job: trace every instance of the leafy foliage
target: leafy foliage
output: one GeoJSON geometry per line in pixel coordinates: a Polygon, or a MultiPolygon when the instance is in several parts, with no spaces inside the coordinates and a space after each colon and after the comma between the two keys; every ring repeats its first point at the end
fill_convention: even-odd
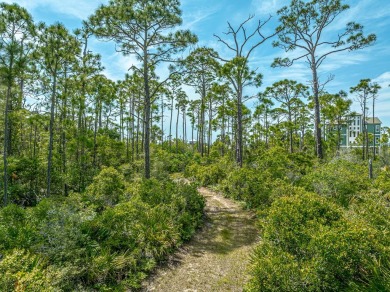
{"type": "Polygon", "coordinates": [[[97,206],[97,208],[101,208],[105,206],[113,206],[118,203],[123,194],[125,187],[123,175],[122,175],[116,170],[112,167],[108,168],[104,168],[93,180],[92,184],[87,188],[86,193],[86,197],[89,201],[97,206]]]}
{"type": "Polygon", "coordinates": [[[314,191],[322,196],[330,198],[343,206],[348,206],[353,197],[359,192],[367,190],[370,186],[370,181],[368,178],[368,170],[364,165],[341,159],[337,159],[328,163],[319,165],[309,174],[302,180],[302,183],[308,191],[314,191]]]}
{"type": "Polygon", "coordinates": [[[226,176],[226,167],[229,167],[229,163],[223,162],[222,160],[216,163],[204,164],[195,162],[191,164],[186,167],[185,172],[186,176],[194,179],[203,186],[214,185],[222,181],[226,176]]]}
{"type": "Polygon", "coordinates": [[[235,199],[245,201],[250,208],[264,208],[269,206],[277,197],[295,193],[301,191],[298,186],[292,185],[300,180],[312,163],[310,156],[300,153],[288,153],[283,149],[278,147],[274,147],[260,154],[252,163],[253,167],[236,168],[228,174],[225,180],[221,182],[221,190],[227,195],[235,199]]]}
{"type": "Polygon", "coordinates": [[[378,263],[383,261],[388,263],[389,249],[378,240],[377,230],[357,218],[347,217],[340,208],[315,194],[309,193],[304,193],[297,196],[281,198],[273,203],[261,221],[263,232],[263,239],[253,256],[251,273],[252,277],[246,288],[250,291],[339,291],[353,288],[360,290],[375,286],[380,283],[385,283],[387,273],[378,270],[378,263]]]}
{"type": "MultiPolygon", "coordinates": [[[[253,254],[248,291],[390,291],[389,216],[390,186],[388,146],[381,148],[380,160],[373,154],[376,180],[369,180],[366,166],[353,159],[345,159],[340,150],[341,131],[351,104],[345,92],[334,94],[321,92],[328,80],[321,81],[317,71],[330,54],[367,47],[375,41],[375,34],[364,35],[362,25],[350,22],[333,40],[326,30],[337,17],[349,7],[338,0],[293,1],[278,12],[281,24],[274,32],[262,33],[271,18],[251,24],[255,16],[250,16],[235,29],[229,22],[226,38],[215,37],[234,54],[225,60],[218,52],[206,47],[195,49],[183,60],[176,59],[188,46],[196,43],[197,37],[188,30],[175,29],[181,24],[180,0],[113,0],[100,6],[84,25],[73,33],[60,23],[35,25],[27,10],[15,4],[0,3],[0,109],[4,116],[0,121],[3,161],[0,169],[3,174],[0,191],[4,201],[0,210],[0,291],[123,291],[140,287],[140,283],[153,268],[184,241],[189,240],[203,220],[204,198],[197,193],[196,185],[217,187],[233,199],[245,201],[247,207],[257,209],[263,239],[253,254]],[[293,59],[275,59],[274,66],[289,66],[301,59],[307,60],[313,77],[313,109],[301,100],[308,95],[307,87],[292,80],[280,81],[258,94],[254,112],[244,104],[251,98],[244,89],[248,86],[260,86],[263,76],[252,70],[252,51],[276,34],[280,40],[273,44],[287,51],[305,49],[293,59]],[[92,35],[100,39],[113,40],[122,53],[136,55],[141,63],[131,67],[132,74],[117,83],[104,76],[100,56],[91,52],[88,44],[92,35]],[[157,65],[166,62],[182,66],[171,66],[167,79],[157,75],[157,65]],[[199,100],[189,100],[181,84],[191,85],[200,96],[199,100]],[[171,181],[173,172],[177,178],[183,174],[196,183],[188,184],[171,181]],[[166,112],[170,112],[169,132],[164,128],[166,112]],[[175,140],[172,134],[173,112],[176,116],[175,140]],[[321,131],[328,128],[327,141],[322,141],[321,131]],[[189,119],[192,139],[188,138],[189,119]],[[321,162],[313,157],[314,148],[321,162]],[[212,146],[215,132],[220,134],[212,146]],[[328,162],[321,158],[336,157],[328,162]],[[276,106],[268,97],[280,103],[276,106]],[[384,167],[380,172],[377,163],[384,167]]],[[[373,112],[379,85],[371,84],[373,88],[352,88],[351,92],[359,95],[365,117],[367,98],[371,98],[373,112]]],[[[358,146],[350,154],[362,153],[363,160],[372,155],[358,146]]],[[[374,138],[366,134],[357,136],[357,142],[374,138]]],[[[388,143],[383,134],[381,143],[388,143]]]]}
{"type": "Polygon", "coordinates": [[[176,183],[172,181],[142,180],[134,183],[129,187],[124,182],[122,174],[113,168],[103,168],[101,172],[96,176],[84,195],[74,193],[66,198],[53,198],[42,200],[36,207],[24,209],[15,205],[10,205],[0,210],[0,253],[3,258],[0,262],[0,286],[2,291],[12,291],[16,287],[21,291],[58,291],[83,290],[90,288],[103,290],[113,286],[122,291],[127,287],[139,287],[141,281],[152,268],[170,252],[184,241],[189,239],[203,220],[204,199],[199,195],[195,186],[176,183]]]}

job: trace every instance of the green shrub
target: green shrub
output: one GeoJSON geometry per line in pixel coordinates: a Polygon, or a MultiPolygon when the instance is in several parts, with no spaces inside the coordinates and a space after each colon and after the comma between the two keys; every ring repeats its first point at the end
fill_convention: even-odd
{"type": "Polygon", "coordinates": [[[208,165],[203,165],[194,163],[187,166],[185,172],[186,176],[194,179],[203,186],[214,185],[222,181],[226,176],[226,171],[220,163],[216,163],[208,165]]]}
{"type": "Polygon", "coordinates": [[[36,208],[29,210],[31,212],[30,223],[35,228],[37,235],[36,241],[31,247],[32,250],[49,258],[50,264],[61,264],[67,262],[73,263],[78,261],[82,264],[84,259],[96,248],[96,242],[93,242],[87,233],[84,228],[96,215],[94,211],[77,205],[71,198],[67,199],[57,199],[53,198],[43,200],[36,208]]]}
{"type": "Polygon", "coordinates": [[[92,242],[83,228],[84,224],[93,218],[94,212],[77,208],[71,199],[60,199],[52,198],[43,200],[35,208],[23,209],[11,205],[1,210],[2,223],[0,229],[7,232],[1,232],[4,237],[0,239],[1,244],[0,253],[5,255],[4,260],[0,262],[5,275],[16,274],[8,280],[16,286],[21,285],[20,291],[64,291],[77,290],[82,281],[89,256],[96,247],[96,242],[92,242]],[[12,216],[2,216],[11,211],[12,216]],[[2,226],[8,226],[8,229],[3,229],[2,226]],[[13,223],[14,219],[18,224],[13,223]],[[14,260],[12,267],[10,264],[14,260]]]}
{"type": "Polygon", "coordinates": [[[292,182],[298,181],[299,179],[311,169],[314,160],[313,157],[304,153],[289,153],[284,149],[280,147],[272,147],[261,154],[251,165],[260,172],[266,171],[271,174],[274,179],[287,179],[292,182]]]}
{"type": "Polygon", "coordinates": [[[295,196],[278,198],[272,205],[261,220],[262,236],[263,240],[257,248],[253,256],[250,272],[251,278],[247,286],[247,290],[252,291],[341,291],[350,290],[367,291],[368,287],[386,287],[380,284],[388,280],[387,270],[389,255],[389,249],[380,241],[381,237],[376,230],[358,218],[347,214],[340,208],[315,194],[303,193],[295,196]],[[379,264],[385,262],[383,269],[379,264]]]}
{"type": "Polygon", "coordinates": [[[383,232],[388,238],[390,240],[390,235],[387,231],[390,226],[390,210],[389,199],[388,194],[384,194],[380,191],[374,189],[374,190],[357,195],[355,199],[350,206],[350,216],[357,216],[376,229],[383,232]]]}
{"type": "Polygon", "coordinates": [[[152,165],[152,169],[153,177],[156,177],[160,175],[164,172],[170,174],[172,173],[183,172],[188,164],[189,164],[193,155],[191,152],[185,152],[173,153],[166,150],[160,149],[156,149],[156,150],[152,165]]]}
{"type": "Polygon", "coordinates": [[[124,179],[123,175],[118,172],[117,170],[112,167],[107,168],[103,168],[99,174],[93,178],[93,181],[91,185],[87,187],[85,195],[88,201],[95,205],[98,210],[107,206],[112,206],[118,203],[123,194],[125,188],[124,179]]]}
{"type": "Polygon", "coordinates": [[[72,193],[67,197],[53,197],[42,200],[37,206],[25,209],[12,204],[0,210],[0,291],[7,291],[78,291],[113,290],[122,291],[139,287],[141,282],[155,265],[182,242],[190,238],[203,219],[204,198],[200,196],[194,185],[178,184],[170,180],[162,182],[154,179],[136,181],[124,193],[125,186],[122,176],[114,169],[108,168],[102,170],[87,191],[86,198],[76,193],[72,193]]]}
{"type": "MultiPolygon", "coordinates": [[[[8,163],[8,171],[10,178],[8,187],[9,197],[9,201],[12,203],[27,207],[28,206],[35,206],[41,198],[43,194],[42,190],[46,190],[46,164],[41,158],[19,157],[10,156],[8,163]]],[[[60,180],[56,175],[53,180],[54,182],[60,180]]],[[[0,171],[3,172],[3,165],[0,165],[0,171]]],[[[3,189],[1,186],[0,191],[1,195],[3,195],[3,189]]]]}
{"type": "Polygon", "coordinates": [[[261,222],[261,226],[264,231],[262,236],[273,243],[286,251],[298,257],[302,257],[306,256],[307,247],[312,237],[313,232],[320,226],[331,226],[341,218],[342,214],[340,210],[334,205],[328,203],[323,199],[314,194],[304,193],[294,197],[283,197],[275,201],[267,213],[267,217],[261,222]]]}
{"type": "Polygon", "coordinates": [[[269,205],[269,198],[271,191],[272,179],[269,173],[265,172],[261,173],[255,169],[245,168],[236,168],[235,170],[228,174],[227,178],[221,183],[221,190],[228,196],[232,198],[238,200],[244,200],[249,208],[254,208],[269,205]]]}
{"type": "Polygon", "coordinates": [[[304,278],[303,271],[296,260],[294,256],[288,253],[268,242],[262,241],[255,249],[251,256],[250,277],[251,277],[245,288],[245,291],[273,291],[277,292],[282,291],[305,291],[305,283],[301,281],[304,278]]]}
{"type": "Polygon", "coordinates": [[[173,208],[170,212],[176,215],[177,224],[181,227],[181,236],[183,240],[189,239],[203,220],[203,211],[205,204],[205,200],[198,192],[195,185],[193,185],[182,183],[175,183],[171,180],[159,181],[155,179],[151,179],[147,180],[143,180],[137,184],[135,184],[127,191],[135,196],[138,196],[144,202],[154,207],[164,204],[169,205],[173,208]]]}
{"type": "Polygon", "coordinates": [[[25,250],[19,249],[14,249],[0,261],[0,290],[4,292],[19,291],[33,292],[38,291],[58,291],[50,283],[50,279],[45,272],[46,262],[44,258],[38,255],[35,255],[25,250]]]}
{"type": "Polygon", "coordinates": [[[303,189],[293,185],[291,183],[287,178],[282,179],[273,177],[272,173],[267,170],[262,171],[252,168],[244,167],[242,168],[237,168],[228,174],[226,179],[221,182],[220,186],[220,190],[229,197],[238,200],[246,201],[245,202],[248,208],[261,208],[261,209],[269,207],[274,200],[279,197],[288,196],[301,192],[303,189]]]}
{"type": "Polygon", "coordinates": [[[177,187],[177,192],[175,196],[176,197],[172,204],[177,213],[176,218],[177,222],[180,227],[180,231],[182,240],[189,240],[203,221],[204,215],[205,201],[204,197],[199,194],[195,185],[179,184],[177,187]]]}
{"type": "Polygon", "coordinates": [[[34,229],[34,226],[30,225],[28,212],[21,207],[14,205],[9,205],[1,209],[0,210],[0,253],[5,250],[9,250],[15,248],[26,248],[30,247],[32,243],[36,240],[36,229],[34,229]]]}
{"type": "Polygon", "coordinates": [[[92,269],[88,274],[88,281],[101,284],[108,283],[112,284],[118,279],[123,279],[129,286],[138,287],[145,276],[155,265],[184,240],[189,239],[201,222],[204,205],[204,199],[198,193],[194,185],[178,185],[171,181],[160,182],[154,179],[139,181],[128,190],[131,194],[131,201],[120,203],[111,208],[104,210],[100,216],[96,217],[89,227],[90,235],[95,241],[99,243],[104,253],[93,259],[92,269]],[[117,269],[117,261],[124,263],[117,269]],[[103,274],[104,282],[99,281],[103,274]]]}
{"type": "Polygon", "coordinates": [[[303,190],[295,185],[306,173],[312,165],[312,157],[302,153],[288,153],[285,149],[278,147],[263,150],[256,159],[252,157],[250,164],[241,168],[235,168],[230,171],[220,185],[220,189],[228,196],[234,199],[245,201],[249,208],[265,208],[271,205],[274,200],[279,197],[292,195],[303,190]]]}
{"type": "Polygon", "coordinates": [[[322,196],[330,198],[335,202],[345,207],[347,207],[354,196],[358,194],[358,192],[367,190],[370,186],[371,183],[368,177],[367,167],[363,165],[344,160],[338,159],[325,164],[318,165],[312,172],[304,177],[301,184],[309,191],[313,191],[322,196]]]}
{"type": "Polygon", "coordinates": [[[381,191],[383,193],[390,193],[390,171],[389,167],[386,167],[382,168],[375,180],[374,183],[374,187],[381,191]]]}

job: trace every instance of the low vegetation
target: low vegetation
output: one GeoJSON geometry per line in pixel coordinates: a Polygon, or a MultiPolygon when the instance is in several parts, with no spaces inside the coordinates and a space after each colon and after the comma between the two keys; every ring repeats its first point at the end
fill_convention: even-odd
{"type": "MultiPolygon", "coordinates": [[[[248,291],[390,291],[390,175],[389,128],[382,127],[375,115],[375,103],[380,93],[380,84],[364,78],[354,87],[336,92],[325,92],[332,78],[320,80],[329,55],[361,49],[374,44],[377,35],[365,32],[360,24],[352,22],[335,30],[334,23],[346,18],[341,14],[350,7],[339,0],[292,1],[277,12],[278,18],[257,19],[253,14],[236,25],[229,23],[226,33],[212,32],[221,46],[197,47],[198,37],[188,29],[183,30],[179,0],[111,0],[100,6],[73,33],[60,23],[50,25],[35,21],[28,11],[17,4],[0,3],[0,154],[2,159],[0,189],[0,291],[124,291],[141,288],[143,279],[184,242],[190,240],[204,219],[205,198],[198,193],[197,186],[208,186],[234,200],[242,201],[248,212],[234,206],[230,210],[238,213],[239,225],[229,230],[229,207],[214,210],[221,211],[214,221],[227,226],[214,226],[217,252],[239,245],[234,234],[248,230],[251,245],[255,243],[251,212],[255,213],[261,240],[252,255],[247,277],[241,274],[233,289],[244,287],[248,291]],[[280,76],[264,76],[254,69],[255,51],[266,42],[289,53],[296,48],[295,59],[275,58],[272,67],[288,67],[296,63],[309,65],[304,80],[311,78],[310,88],[296,80],[280,80],[260,89],[263,79],[268,82],[280,76]],[[135,56],[139,62],[126,69],[122,80],[111,80],[105,73],[101,57],[90,49],[105,40],[126,56],[135,56]],[[361,113],[351,112],[352,98],[360,103],[361,113]],[[369,160],[373,169],[368,176],[369,160]],[[248,220],[250,228],[241,227],[248,220]]],[[[221,287],[228,291],[228,279],[220,277],[221,287]]],[[[271,56],[285,56],[282,52],[275,52],[271,56]]],[[[228,265],[218,271],[230,270],[228,265]]]]}
{"type": "Polygon", "coordinates": [[[12,204],[0,210],[0,290],[5,291],[59,291],[80,291],[89,288],[100,290],[111,289],[123,290],[127,287],[139,287],[142,279],[169,253],[190,237],[202,222],[204,199],[198,193],[195,186],[166,180],[162,182],[155,180],[139,180],[130,184],[126,183],[122,174],[112,167],[103,169],[95,178],[84,194],[73,193],[66,197],[53,197],[42,200],[34,207],[25,208],[12,204]]]}
{"type": "MultiPolygon", "coordinates": [[[[245,287],[247,291],[388,291],[390,287],[390,237],[387,231],[390,227],[389,204],[389,169],[385,167],[379,170],[380,162],[375,164],[376,176],[372,181],[368,177],[368,166],[352,155],[344,155],[335,157],[326,162],[319,161],[310,155],[299,153],[291,154],[284,148],[262,149],[257,159],[253,159],[242,168],[230,167],[221,167],[226,171],[215,180],[198,180],[206,184],[211,184],[220,190],[228,197],[245,202],[246,206],[258,210],[258,224],[261,234],[261,239],[253,254],[249,271],[250,279],[245,287]]],[[[208,177],[214,173],[211,169],[218,169],[224,162],[216,160],[207,165],[197,164],[191,165],[192,177],[199,178],[208,177]]]]}

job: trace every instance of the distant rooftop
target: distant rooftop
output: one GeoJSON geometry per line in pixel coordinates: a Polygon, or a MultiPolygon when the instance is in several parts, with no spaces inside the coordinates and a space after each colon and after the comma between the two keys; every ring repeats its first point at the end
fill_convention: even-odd
{"type": "Polygon", "coordinates": [[[375,118],[366,118],[367,125],[368,124],[382,124],[382,123],[378,117],[373,117],[375,118]]]}

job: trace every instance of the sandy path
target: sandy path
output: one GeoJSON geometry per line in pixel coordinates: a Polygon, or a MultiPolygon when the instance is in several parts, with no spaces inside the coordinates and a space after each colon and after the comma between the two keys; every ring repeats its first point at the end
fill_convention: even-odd
{"type": "Polygon", "coordinates": [[[155,274],[145,281],[143,291],[242,291],[242,287],[246,280],[245,273],[249,260],[249,255],[258,239],[254,216],[250,211],[244,210],[239,204],[205,188],[200,188],[200,192],[206,199],[206,223],[202,230],[196,234],[194,238],[169,259],[167,264],[159,268],[155,274]]]}

